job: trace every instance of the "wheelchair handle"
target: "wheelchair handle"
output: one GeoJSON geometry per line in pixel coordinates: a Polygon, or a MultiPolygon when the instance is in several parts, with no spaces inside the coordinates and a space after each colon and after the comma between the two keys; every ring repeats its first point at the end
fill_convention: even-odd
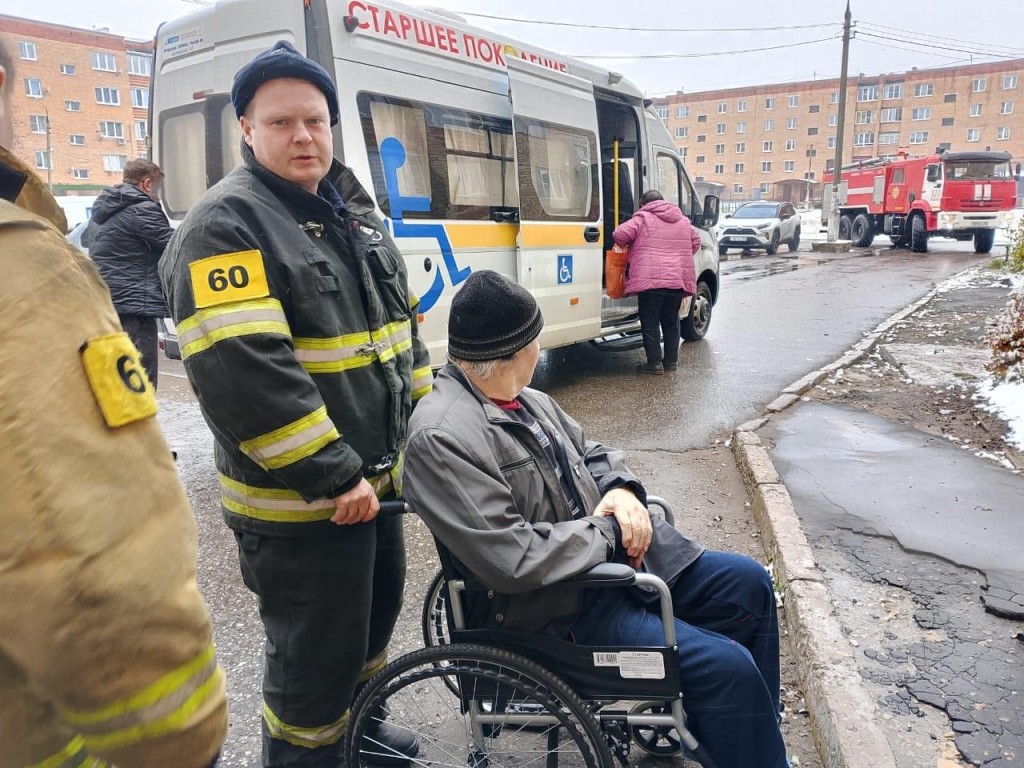
{"type": "Polygon", "coordinates": [[[404,500],[400,499],[379,502],[380,508],[379,514],[385,516],[391,516],[405,514],[412,514],[412,509],[404,500]]]}

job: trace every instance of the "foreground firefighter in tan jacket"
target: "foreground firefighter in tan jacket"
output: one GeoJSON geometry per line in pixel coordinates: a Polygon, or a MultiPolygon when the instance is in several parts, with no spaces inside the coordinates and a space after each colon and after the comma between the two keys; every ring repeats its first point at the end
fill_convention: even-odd
{"type": "Polygon", "coordinates": [[[9,93],[13,76],[10,56],[0,48],[0,309],[0,768],[98,766],[161,768],[198,768],[212,764],[224,739],[227,715],[223,674],[215,660],[209,619],[195,582],[196,534],[191,512],[154,415],[157,403],[136,351],[122,330],[105,286],[91,262],[66,243],[64,216],[38,178],[6,149],[12,139],[9,93]]]}

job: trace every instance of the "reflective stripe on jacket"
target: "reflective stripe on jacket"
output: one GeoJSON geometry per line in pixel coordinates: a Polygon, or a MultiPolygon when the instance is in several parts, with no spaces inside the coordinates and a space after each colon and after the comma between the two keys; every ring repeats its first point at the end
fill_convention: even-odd
{"type": "Polygon", "coordinates": [[[91,387],[81,351],[85,343],[118,337],[121,328],[106,287],[93,264],[64,238],[63,217],[37,216],[59,210],[36,176],[0,147],[0,188],[18,203],[0,199],[0,308],[0,421],[3,437],[0,453],[0,641],[0,766],[175,766],[197,768],[208,766],[219,750],[228,727],[224,675],[215,662],[209,618],[196,585],[196,533],[194,519],[162,432],[151,413],[113,428],[103,412],[104,397],[91,387]]]}
{"type": "MultiPolygon", "coordinates": [[[[161,264],[161,276],[178,332],[185,367],[214,436],[225,518],[232,528],[280,535],[309,534],[311,525],[326,525],[334,510],[330,500],[367,477],[381,495],[397,489],[407,425],[414,401],[430,391],[432,381],[427,352],[417,333],[417,299],[408,289],[406,268],[397,247],[373,211],[373,203],[351,173],[336,161],[327,179],[341,192],[347,207],[339,216],[329,202],[265,170],[243,145],[243,162],[196,203],[172,238],[161,264]],[[211,257],[223,257],[220,269],[245,269],[265,274],[266,288],[259,290],[236,273],[239,290],[223,302],[193,281],[211,257]]],[[[225,289],[225,275],[209,273],[211,287],[225,289]]]]}

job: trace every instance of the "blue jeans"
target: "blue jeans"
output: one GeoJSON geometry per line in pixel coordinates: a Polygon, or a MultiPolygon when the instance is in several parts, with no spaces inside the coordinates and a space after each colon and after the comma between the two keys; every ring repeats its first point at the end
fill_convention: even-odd
{"type": "MultiPolygon", "coordinates": [[[[691,732],[706,747],[719,768],[787,768],[785,748],[778,723],[780,678],[778,625],[773,586],[765,568],[746,556],[708,550],[683,572],[672,589],[683,699],[691,732]]],[[[630,599],[623,590],[590,590],[585,597],[589,604],[571,630],[576,641],[590,645],[664,645],[663,627],[659,612],[652,612],[630,599]]]]}

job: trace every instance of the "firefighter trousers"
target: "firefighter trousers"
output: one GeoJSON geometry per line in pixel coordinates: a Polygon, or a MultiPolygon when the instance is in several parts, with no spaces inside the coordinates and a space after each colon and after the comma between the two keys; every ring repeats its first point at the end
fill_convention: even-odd
{"type": "Polygon", "coordinates": [[[314,536],[273,536],[236,531],[241,569],[246,586],[258,596],[260,612],[267,638],[263,687],[263,767],[336,768],[341,765],[342,745],[357,684],[375,674],[385,664],[387,647],[402,605],[406,560],[401,516],[379,516],[370,523],[333,527],[314,536]]]}

